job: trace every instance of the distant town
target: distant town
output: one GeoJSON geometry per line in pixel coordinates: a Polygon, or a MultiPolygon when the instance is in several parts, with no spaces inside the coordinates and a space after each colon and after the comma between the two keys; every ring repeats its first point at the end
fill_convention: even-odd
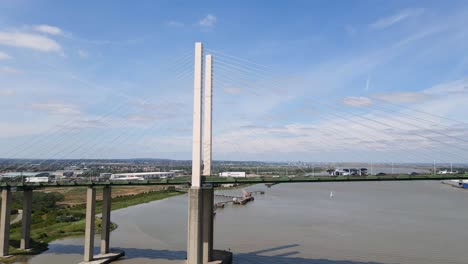
{"type": "MultiPolygon", "coordinates": [[[[191,175],[191,160],[151,159],[121,159],[99,160],[58,160],[12,159],[0,159],[0,181],[42,182],[69,181],[106,181],[163,179],[191,175]]],[[[291,176],[338,176],[402,174],[418,174],[422,173],[441,174],[462,174],[468,172],[468,166],[464,164],[417,164],[403,164],[373,163],[369,164],[357,163],[315,163],[298,161],[294,162],[271,162],[249,161],[213,161],[213,174],[220,177],[291,176]]]]}

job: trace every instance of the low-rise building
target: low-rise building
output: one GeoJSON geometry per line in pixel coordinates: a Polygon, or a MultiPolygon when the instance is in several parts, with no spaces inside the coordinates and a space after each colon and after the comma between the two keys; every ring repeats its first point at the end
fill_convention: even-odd
{"type": "Polygon", "coordinates": [[[50,177],[52,173],[48,172],[8,172],[0,174],[0,177],[10,178],[23,177],[50,177]]]}
{"type": "Polygon", "coordinates": [[[246,173],[244,172],[222,172],[218,174],[220,175],[218,176],[223,177],[240,177],[244,178],[246,177],[246,173]]]}
{"type": "Polygon", "coordinates": [[[123,173],[113,174],[110,176],[110,180],[116,180],[137,179],[143,179],[147,180],[152,179],[159,179],[172,178],[176,175],[175,174],[174,172],[140,172],[136,173],[123,173]]]}

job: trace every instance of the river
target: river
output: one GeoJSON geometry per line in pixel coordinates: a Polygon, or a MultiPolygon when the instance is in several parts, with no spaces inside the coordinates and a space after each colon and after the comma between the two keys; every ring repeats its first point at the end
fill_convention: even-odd
{"type": "MultiPolygon", "coordinates": [[[[370,182],[365,183],[331,183],[285,184],[276,185],[269,189],[262,185],[250,186],[249,190],[266,190],[264,195],[256,195],[255,201],[244,206],[230,205],[218,210],[215,219],[215,248],[234,251],[234,263],[261,264],[265,263],[290,264],[387,264],[391,263],[414,264],[468,264],[468,191],[451,187],[437,182],[370,182]]],[[[183,195],[115,211],[111,219],[120,226],[111,235],[111,247],[125,249],[127,257],[118,263],[126,264],[135,263],[183,263],[186,246],[187,197],[183,195]]],[[[52,242],[48,251],[29,260],[29,264],[55,264],[78,263],[82,258],[83,238],[71,238],[52,242]]],[[[224,194],[239,194],[241,191],[229,190],[224,194]]]]}

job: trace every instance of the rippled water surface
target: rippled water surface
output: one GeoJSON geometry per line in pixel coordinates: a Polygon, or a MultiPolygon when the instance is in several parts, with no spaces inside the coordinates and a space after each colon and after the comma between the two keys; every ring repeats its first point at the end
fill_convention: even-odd
{"type": "MultiPolygon", "coordinates": [[[[250,190],[266,190],[266,195],[257,195],[255,201],[245,206],[228,206],[217,211],[215,222],[215,248],[231,250],[235,255],[235,263],[322,264],[381,264],[386,263],[431,264],[468,264],[468,191],[454,188],[435,182],[375,182],[371,183],[333,183],[276,185],[269,189],[262,185],[250,186],[250,190]],[[330,198],[331,191],[335,194],[330,198]]],[[[127,257],[117,263],[182,263],[185,257],[186,242],[187,196],[179,196],[112,212],[112,220],[120,226],[111,235],[111,247],[125,249],[127,257]]],[[[74,238],[53,242],[48,251],[31,259],[28,263],[34,264],[77,263],[82,259],[83,238],[74,238]]],[[[229,195],[241,191],[228,191],[229,195]]]]}

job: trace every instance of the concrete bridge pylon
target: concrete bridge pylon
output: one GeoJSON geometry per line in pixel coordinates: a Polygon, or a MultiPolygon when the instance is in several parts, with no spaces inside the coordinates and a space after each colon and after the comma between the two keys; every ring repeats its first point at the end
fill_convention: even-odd
{"type": "Polygon", "coordinates": [[[198,41],[195,45],[194,78],[194,100],[193,123],[192,160],[192,172],[191,187],[188,193],[189,204],[188,217],[187,263],[188,264],[203,264],[210,263],[213,258],[213,187],[202,186],[202,152],[203,154],[203,176],[211,176],[212,128],[212,64],[213,60],[211,55],[206,55],[205,81],[203,88],[203,44],[198,41]],[[203,112],[203,94],[205,97],[205,103],[203,112]],[[202,120],[204,126],[202,130],[202,120]]]}
{"type": "Polygon", "coordinates": [[[203,258],[202,243],[203,191],[201,187],[201,156],[202,150],[201,146],[202,136],[202,91],[203,67],[202,63],[203,53],[203,47],[202,43],[198,42],[195,45],[194,78],[194,99],[193,122],[192,155],[192,173],[191,186],[188,193],[189,204],[188,215],[188,229],[187,252],[187,264],[202,264],[203,258]]]}

